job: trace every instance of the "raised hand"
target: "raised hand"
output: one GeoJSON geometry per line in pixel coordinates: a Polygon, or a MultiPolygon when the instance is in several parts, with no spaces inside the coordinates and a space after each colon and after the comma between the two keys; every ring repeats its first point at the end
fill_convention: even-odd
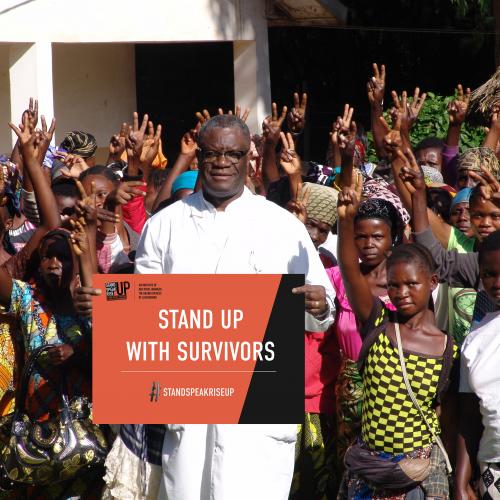
{"type": "Polygon", "coordinates": [[[203,109],[202,112],[196,112],[195,115],[199,122],[200,126],[202,125],[211,118],[210,114],[207,109],[203,109]]]}
{"type": "Polygon", "coordinates": [[[79,257],[85,253],[89,251],[89,245],[88,238],[82,223],[78,220],[70,219],[70,223],[72,227],[70,238],[72,248],[76,256],[79,257]]]}
{"type": "Polygon", "coordinates": [[[337,135],[336,140],[342,156],[353,157],[357,130],[356,124],[352,119],[354,108],[350,107],[349,104],[345,104],[343,117],[338,117],[335,129],[337,135]]]}
{"type": "Polygon", "coordinates": [[[162,127],[161,125],[158,125],[155,133],[153,122],[149,121],[148,124],[148,129],[147,133],[144,137],[142,152],[140,159],[141,163],[151,165],[158,154],[161,135],[162,127]]]}
{"type": "Polygon", "coordinates": [[[29,123],[29,128],[31,131],[35,130],[38,123],[38,100],[36,99],[30,98],[29,102],[29,106],[27,110],[24,112],[28,113],[29,123]]]}
{"type": "Polygon", "coordinates": [[[297,191],[292,198],[287,204],[285,208],[296,217],[303,223],[305,224],[307,220],[307,205],[309,200],[310,194],[310,189],[302,189],[302,185],[298,185],[297,191]]]}
{"type": "Polygon", "coordinates": [[[248,164],[253,168],[249,168],[248,176],[251,180],[254,186],[256,193],[265,195],[265,189],[262,170],[262,161],[258,158],[248,164]]]}
{"type": "Polygon", "coordinates": [[[403,91],[400,98],[396,91],[391,91],[391,95],[393,102],[393,107],[390,111],[390,115],[394,126],[399,120],[400,126],[399,125],[400,130],[409,133],[409,107],[408,103],[407,92],[403,91]]]}
{"type": "Polygon", "coordinates": [[[43,160],[52,140],[54,134],[56,123],[55,117],[52,119],[51,124],[49,129],[47,129],[47,125],[46,120],[44,114],[41,117],[41,121],[42,129],[37,131],[40,133],[41,140],[41,144],[40,153],[41,154],[40,161],[44,161],[43,160]]]}
{"type": "Polygon", "coordinates": [[[469,174],[473,179],[477,181],[480,186],[481,195],[484,199],[489,200],[493,202],[498,205],[500,205],[500,184],[496,178],[485,168],[481,165],[481,174],[474,171],[470,171],[469,174]]]}
{"type": "Polygon", "coordinates": [[[78,179],[81,173],[89,168],[89,167],[83,158],[81,157],[66,153],[60,150],[57,154],[60,158],[62,162],[66,166],[60,169],[62,175],[68,178],[78,179]]]}
{"type": "Polygon", "coordinates": [[[180,146],[181,154],[188,156],[194,156],[198,147],[197,142],[197,138],[200,127],[201,129],[201,124],[202,123],[198,122],[195,128],[188,131],[182,136],[180,146]]]}
{"type": "Polygon", "coordinates": [[[76,212],[79,222],[83,225],[89,225],[96,224],[98,219],[97,210],[97,199],[95,182],[91,182],[91,192],[89,196],[79,180],[76,180],[76,184],[80,194],[81,199],[76,201],[76,212]]]}
{"type": "Polygon", "coordinates": [[[389,158],[392,159],[395,157],[396,150],[401,148],[403,144],[402,139],[401,132],[401,128],[402,116],[399,112],[396,117],[396,121],[393,125],[392,130],[382,116],[379,119],[379,120],[384,130],[384,137],[383,142],[389,158]]]}
{"type": "Polygon", "coordinates": [[[282,146],[280,157],[280,164],[288,176],[301,176],[301,163],[299,158],[295,150],[293,139],[290,133],[284,134],[286,133],[281,132],[280,135],[283,147],[282,146]]]}
{"type": "Polygon", "coordinates": [[[405,148],[404,152],[397,150],[396,154],[402,162],[404,166],[401,169],[399,175],[408,191],[412,194],[416,191],[425,191],[426,187],[424,176],[422,169],[418,164],[413,154],[409,148],[405,148]]]}
{"type": "Polygon", "coordinates": [[[129,129],[128,133],[126,137],[126,142],[127,152],[128,156],[133,158],[137,160],[140,160],[142,152],[146,130],[148,125],[149,117],[146,113],[144,116],[140,127],[139,126],[139,120],[138,113],[134,111],[133,116],[133,124],[129,129]]]}
{"type": "Polygon", "coordinates": [[[456,93],[457,94],[456,98],[449,103],[448,108],[449,120],[450,126],[461,126],[465,119],[471,95],[471,91],[470,88],[466,88],[465,95],[464,93],[462,85],[458,83],[456,93]]]}
{"type": "Polygon", "coordinates": [[[18,138],[20,151],[24,161],[27,162],[31,160],[38,160],[41,151],[42,137],[41,133],[31,129],[30,124],[30,119],[28,113],[23,113],[23,121],[22,128],[19,128],[10,121],[9,126],[14,132],[18,138]]]}
{"type": "Polygon", "coordinates": [[[368,98],[371,105],[374,106],[382,107],[384,98],[386,76],[385,65],[381,65],[380,72],[377,64],[373,62],[373,75],[367,84],[367,88],[368,98]]]}
{"type": "Polygon", "coordinates": [[[338,147],[338,134],[340,130],[341,126],[341,117],[338,117],[332,124],[332,132],[329,133],[331,143],[333,147],[338,147]]]}
{"type": "MultiPolygon", "coordinates": [[[[246,108],[243,112],[242,114],[241,110],[241,106],[237,105],[235,109],[234,114],[236,117],[240,119],[245,123],[250,113],[250,108],[246,108]]],[[[226,114],[223,110],[222,108],[218,108],[218,114],[221,115],[226,114]]],[[[233,115],[233,111],[232,110],[228,110],[227,114],[229,115],[233,115]]]]}
{"type": "Polygon", "coordinates": [[[362,193],[362,182],[357,182],[355,189],[351,187],[344,187],[339,194],[337,208],[339,221],[351,220],[353,221],[358,211],[362,193]]]}
{"type": "Polygon", "coordinates": [[[129,129],[128,123],[124,122],[121,126],[120,132],[112,136],[110,140],[109,147],[109,158],[116,161],[120,159],[126,147],[126,137],[128,133],[129,129]]]}
{"type": "Polygon", "coordinates": [[[427,96],[425,92],[420,95],[420,88],[416,86],[413,98],[409,106],[409,110],[410,130],[413,124],[417,119],[423,106],[427,96]]]}
{"type": "Polygon", "coordinates": [[[106,199],[105,204],[105,208],[110,210],[114,210],[117,205],[124,205],[128,203],[131,199],[137,196],[141,196],[144,197],[147,193],[138,187],[144,187],[146,183],[139,181],[130,181],[128,182],[122,182],[119,186],[109,193],[106,199]]]}
{"type": "Polygon", "coordinates": [[[263,135],[265,143],[276,146],[280,139],[280,135],[283,123],[286,117],[287,111],[287,107],[283,106],[282,110],[281,115],[278,116],[277,104],[273,102],[272,105],[272,115],[265,118],[263,124],[263,135]]]}
{"type": "Polygon", "coordinates": [[[424,104],[427,94],[425,93],[420,94],[420,88],[416,87],[411,102],[408,98],[407,91],[402,91],[401,99],[394,90],[391,94],[394,106],[390,113],[395,123],[397,120],[397,115],[401,114],[401,131],[405,133],[409,137],[409,133],[417,119],[424,104]]]}
{"type": "Polygon", "coordinates": [[[289,130],[293,133],[298,134],[302,132],[304,128],[305,124],[305,117],[307,106],[307,94],[303,93],[300,99],[298,93],[294,93],[293,98],[294,104],[291,110],[288,114],[287,119],[287,125],[289,130]]]}

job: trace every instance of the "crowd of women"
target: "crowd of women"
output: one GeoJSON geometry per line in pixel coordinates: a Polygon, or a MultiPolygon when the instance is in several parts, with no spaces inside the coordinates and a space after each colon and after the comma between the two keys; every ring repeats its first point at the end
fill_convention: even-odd
{"type": "MultiPolygon", "coordinates": [[[[367,138],[348,103],[333,124],[323,164],[298,158],[297,150],[306,124],[307,94],[294,94],[290,109],[273,104],[272,113],[253,136],[248,153],[247,189],[287,209],[305,225],[336,294],[334,324],[326,333],[305,331],[305,417],[298,427],[294,473],[290,491],[291,499],[370,498],[500,498],[500,267],[500,109],[491,109],[491,123],[481,147],[462,150],[459,138],[471,95],[459,85],[448,109],[449,128],[446,138],[428,137],[412,148],[411,131],[425,102],[425,94],[392,93],[392,104],[384,112],[385,68],[374,65],[366,88],[377,164],[366,162],[367,138]]],[[[145,222],[157,212],[199,190],[198,168],[203,169],[209,153],[199,154],[198,132],[211,118],[208,110],[196,114],[195,126],[181,138],[179,156],[170,164],[161,149],[161,126],[136,113],[110,140],[108,160],[96,166],[97,142],[89,132],[69,132],[57,148],[51,145],[56,124],[38,116],[38,102],[31,100],[18,125],[10,124],[18,139],[10,156],[0,158],[1,245],[0,250],[0,498],[154,498],[140,491],[116,487],[119,450],[104,464],[118,432],[131,443],[146,439],[145,426],[99,427],[91,422],[91,323],[92,273],[133,273],[135,253],[145,222]]],[[[161,429],[149,428],[148,439],[160,441],[157,456],[138,456],[142,468],[161,463],[161,429]]],[[[228,113],[244,121],[250,112],[238,108],[228,113]]]]}

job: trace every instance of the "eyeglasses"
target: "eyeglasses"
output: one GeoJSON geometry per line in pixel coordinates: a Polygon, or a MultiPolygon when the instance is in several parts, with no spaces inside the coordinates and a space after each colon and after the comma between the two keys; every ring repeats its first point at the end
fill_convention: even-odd
{"type": "Polygon", "coordinates": [[[224,157],[229,163],[233,164],[237,164],[248,152],[248,150],[244,151],[228,151],[222,152],[218,151],[206,150],[199,149],[203,163],[213,163],[220,157],[224,157]]]}

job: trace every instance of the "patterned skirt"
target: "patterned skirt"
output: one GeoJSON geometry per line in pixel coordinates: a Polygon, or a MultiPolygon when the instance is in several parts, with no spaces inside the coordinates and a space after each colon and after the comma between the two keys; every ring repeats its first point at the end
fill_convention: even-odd
{"type": "Polygon", "coordinates": [[[0,313],[0,416],[6,415],[14,410],[14,374],[15,354],[10,332],[10,325],[2,321],[2,316],[0,313]]]}
{"type": "Polygon", "coordinates": [[[335,388],[337,405],[337,421],[338,425],[337,448],[338,469],[342,475],[344,468],[344,455],[348,448],[360,434],[361,428],[362,399],[363,391],[362,379],[355,362],[343,356],[340,369],[335,388]]]}
{"type": "Polygon", "coordinates": [[[336,498],[338,476],[335,471],[334,435],[335,423],[335,416],[312,413],[305,413],[304,423],[298,426],[298,433],[295,451],[295,466],[289,500],[327,500],[336,498]]]}

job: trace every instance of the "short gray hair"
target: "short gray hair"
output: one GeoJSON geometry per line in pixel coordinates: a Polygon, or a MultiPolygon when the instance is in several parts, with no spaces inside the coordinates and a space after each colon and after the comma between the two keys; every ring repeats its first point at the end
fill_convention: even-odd
{"type": "Polygon", "coordinates": [[[203,141],[205,135],[212,130],[216,128],[239,128],[250,144],[251,138],[249,129],[245,122],[239,118],[234,115],[222,114],[224,115],[217,115],[212,118],[204,123],[200,129],[198,133],[198,143],[200,146],[203,141]]]}

